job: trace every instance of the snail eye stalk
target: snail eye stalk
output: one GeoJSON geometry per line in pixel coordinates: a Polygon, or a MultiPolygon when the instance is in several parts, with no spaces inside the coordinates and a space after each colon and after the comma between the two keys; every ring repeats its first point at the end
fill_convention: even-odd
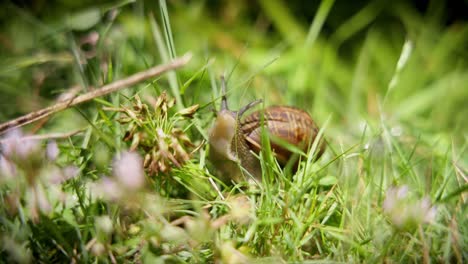
{"type": "Polygon", "coordinates": [[[256,100],[252,102],[251,102],[243,107],[238,111],[238,115],[241,116],[247,111],[253,107],[263,102],[263,100],[261,99],[257,99],[259,100],[256,100]]]}

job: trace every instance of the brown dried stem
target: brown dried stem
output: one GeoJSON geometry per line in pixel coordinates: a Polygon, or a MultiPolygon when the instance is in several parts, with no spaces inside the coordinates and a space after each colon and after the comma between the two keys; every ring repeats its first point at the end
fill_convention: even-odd
{"type": "Polygon", "coordinates": [[[98,97],[106,95],[130,86],[150,78],[158,76],[164,73],[181,67],[187,64],[191,58],[191,54],[187,54],[183,56],[175,59],[169,63],[156,66],[145,71],[139,72],[124,79],[116,81],[84,94],[59,102],[54,105],[38,110],[4,123],[0,124],[0,135],[11,129],[23,126],[71,107],[98,97]]]}

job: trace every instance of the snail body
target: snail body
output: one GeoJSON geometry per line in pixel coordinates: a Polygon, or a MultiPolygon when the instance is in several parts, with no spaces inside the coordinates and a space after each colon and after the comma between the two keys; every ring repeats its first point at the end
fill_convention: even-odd
{"type": "MultiPolygon", "coordinates": [[[[209,152],[210,159],[220,173],[223,179],[232,179],[239,182],[246,171],[257,179],[261,179],[261,169],[259,159],[255,156],[262,150],[261,140],[262,136],[262,132],[266,127],[270,141],[270,145],[280,165],[283,166],[288,162],[292,155],[292,153],[277,142],[280,141],[293,145],[306,152],[311,143],[317,136],[318,132],[318,128],[313,120],[308,113],[298,108],[287,106],[271,106],[264,109],[256,111],[243,118],[243,114],[262,101],[260,100],[254,101],[243,107],[238,111],[233,111],[228,109],[227,100],[225,93],[225,85],[224,78],[222,78],[222,97],[221,108],[217,115],[209,134],[210,154],[209,152]]],[[[320,148],[317,155],[318,158],[324,151],[324,145],[320,143],[320,148]]]]}

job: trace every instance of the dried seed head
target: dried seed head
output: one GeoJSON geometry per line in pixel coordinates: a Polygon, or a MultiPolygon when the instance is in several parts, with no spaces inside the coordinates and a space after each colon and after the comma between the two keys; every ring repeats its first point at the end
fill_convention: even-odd
{"type": "Polygon", "coordinates": [[[181,116],[190,118],[194,116],[192,115],[198,110],[199,106],[198,104],[188,107],[183,109],[177,112],[178,115],[182,115],[181,116]]]}
{"type": "Polygon", "coordinates": [[[127,107],[123,106],[117,109],[106,109],[123,113],[124,116],[118,120],[123,124],[128,124],[124,137],[124,141],[131,141],[130,151],[134,151],[138,150],[143,153],[145,158],[143,164],[149,175],[153,175],[170,171],[174,167],[180,167],[189,160],[195,146],[185,132],[178,127],[178,123],[185,121],[181,117],[188,118],[192,118],[195,113],[198,109],[199,105],[190,106],[177,112],[171,111],[171,109],[175,104],[175,100],[169,97],[165,91],[155,99],[151,98],[147,99],[154,106],[154,111],[148,111],[148,105],[142,101],[138,95],[135,96],[131,107],[127,107]]]}

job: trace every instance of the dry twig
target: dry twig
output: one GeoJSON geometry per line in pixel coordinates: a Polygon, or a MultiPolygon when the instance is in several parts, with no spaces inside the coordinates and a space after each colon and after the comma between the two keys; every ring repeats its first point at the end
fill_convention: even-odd
{"type": "Polygon", "coordinates": [[[191,54],[187,54],[183,56],[175,59],[173,61],[166,64],[156,66],[145,71],[137,73],[124,79],[113,82],[93,91],[59,102],[54,105],[30,113],[10,121],[0,124],[0,135],[11,129],[23,126],[63,110],[98,97],[106,95],[119,90],[136,84],[147,79],[158,76],[168,71],[179,68],[187,64],[191,58],[191,54]]]}

